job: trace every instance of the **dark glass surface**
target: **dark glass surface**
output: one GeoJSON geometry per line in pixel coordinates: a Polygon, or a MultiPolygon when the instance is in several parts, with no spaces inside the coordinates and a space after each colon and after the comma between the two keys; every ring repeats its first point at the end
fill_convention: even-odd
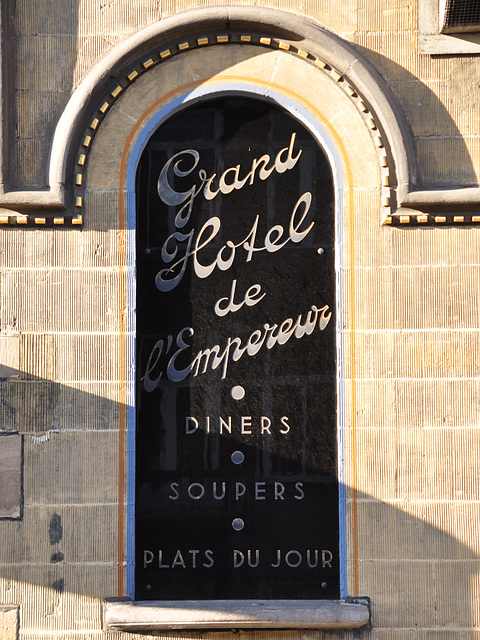
{"type": "Polygon", "coordinates": [[[331,169],[325,153],[308,130],[285,111],[261,100],[230,97],[196,103],[167,120],[152,136],[142,156],[137,173],[137,210],[136,599],[335,598],[339,595],[334,241],[334,193],[331,169]],[[218,316],[214,307],[226,308],[234,290],[235,311],[218,316]],[[210,199],[205,198],[205,182],[215,173],[210,192],[224,189],[210,199]],[[190,213],[185,195],[195,187],[190,213]],[[244,390],[244,398],[231,397],[239,386],[244,390]],[[242,519],[244,528],[236,531],[232,522],[242,519]],[[310,311],[309,332],[301,330],[310,311]],[[195,366],[195,355],[208,349],[195,366]],[[253,356],[244,350],[249,341],[253,356]],[[211,265],[208,276],[200,269],[211,265]]]}

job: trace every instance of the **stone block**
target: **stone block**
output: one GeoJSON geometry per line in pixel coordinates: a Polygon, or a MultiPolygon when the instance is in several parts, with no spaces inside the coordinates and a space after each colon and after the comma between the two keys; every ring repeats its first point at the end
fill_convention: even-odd
{"type": "MultiPolygon", "coordinates": [[[[390,230],[381,226],[379,198],[377,189],[356,189],[353,194],[353,223],[354,227],[353,248],[353,257],[355,266],[372,267],[382,267],[391,264],[392,242],[390,230]]],[[[350,262],[350,227],[349,212],[347,208],[347,202],[343,215],[345,222],[340,246],[345,266],[350,262]]]]}
{"type": "MultiPolygon", "coordinates": [[[[416,266],[440,265],[447,266],[463,264],[464,265],[480,263],[480,228],[463,228],[413,228],[406,230],[395,229],[394,240],[391,244],[391,260],[394,265],[416,266]]],[[[391,229],[384,228],[386,235],[390,238],[391,229]]]]}
{"type": "Polygon", "coordinates": [[[459,136],[454,137],[440,138],[419,138],[416,142],[419,172],[419,182],[429,188],[444,188],[455,185],[462,186],[470,186],[478,181],[478,171],[472,163],[472,156],[477,162],[478,148],[478,140],[474,139],[470,141],[459,136]]]}
{"type": "Polygon", "coordinates": [[[360,593],[368,593],[372,603],[372,615],[374,627],[383,627],[396,628],[400,627],[411,628],[420,627],[435,628],[436,620],[435,591],[435,561],[418,561],[407,559],[402,561],[376,560],[371,561],[365,560],[361,562],[359,573],[359,585],[360,593]]]}
{"type": "Polygon", "coordinates": [[[468,531],[470,523],[478,518],[478,505],[471,504],[405,501],[400,503],[379,501],[361,495],[358,502],[359,532],[359,555],[363,560],[380,558],[400,561],[404,558],[423,560],[434,559],[441,561],[453,561],[472,562],[472,568],[478,561],[479,542],[475,538],[474,533],[468,531]]]}
{"type": "Polygon", "coordinates": [[[14,171],[16,179],[15,183],[18,188],[23,189],[29,188],[44,189],[48,183],[48,178],[46,170],[49,144],[46,139],[37,139],[17,139],[14,160],[14,171]]]}
{"type": "Polygon", "coordinates": [[[0,267],[6,269],[12,270],[29,268],[34,269],[49,267],[52,265],[52,246],[53,240],[60,230],[55,230],[55,234],[49,229],[36,230],[32,229],[27,234],[20,224],[17,228],[0,229],[0,236],[1,245],[0,254],[0,267]]]}
{"type": "Polygon", "coordinates": [[[65,107],[69,97],[69,92],[66,91],[62,92],[51,90],[49,91],[23,91],[18,93],[17,98],[18,120],[18,137],[21,139],[44,139],[52,136],[59,116],[65,107]]]}
{"type": "Polygon", "coordinates": [[[397,425],[408,425],[412,428],[441,428],[474,427],[480,422],[480,386],[478,380],[454,379],[427,379],[422,380],[395,380],[395,397],[394,412],[391,417],[397,425]]]}
{"type": "Polygon", "coordinates": [[[395,272],[393,268],[387,267],[381,270],[376,269],[359,267],[355,269],[353,287],[353,292],[350,286],[351,282],[349,270],[344,272],[344,315],[348,328],[351,329],[351,301],[355,306],[355,329],[359,331],[384,330],[395,326],[395,309],[394,284],[395,272]]]}
{"type": "Polygon", "coordinates": [[[18,636],[19,622],[19,607],[16,605],[0,605],[0,637],[4,640],[17,640],[18,636]]]}
{"type": "Polygon", "coordinates": [[[112,564],[92,566],[83,564],[73,565],[59,563],[54,565],[48,563],[16,567],[12,565],[4,568],[0,580],[0,597],[6,597],[22,604],[21,627],[22,638],[38,637],[38,630],[42,630],[43,638],[76,638],[102,637],[102,615],[101,600],[116,591],[116,567],[112,564]]]}
{"type": "MultiPolygon", "coordinates": [[[[322,24],[329,24],[331,29],[340,34],[346,39],[351,39],[353,33],[359,29],[359,16],[360,10],[355,3],[355,0],[345,0],[340,4],[334,4],[327,0],[309,0],[308,4],[304,4],[299,2],[292,2],[291,10],[297,13],[304,12],[322,24]]],[[[363,5],[364,8],[369,5],[363,5]]]]}
{"type": "Polygon", "coordinates": [[[480,624],[480,614],[478,606],[478,602],[480,595],[480,582],[479,578],[480,562],[478,558],[472,561],[444,562],[439,561],[435,565],[438,626],[447,626],[451,629],[468,627],[477,628],[480,624]],[[455,597],[452,597],[452,588],[455,589],[455,597]]]}
{"type": "Polygon", "coordinates": [[[113,504],[102,505],[71,505],[47,506],[27,504],[24,509],[21,527],[17,521],[2,522],[2,545],[0,545],[0,562],[2,566],[24,564],[43,564],[57,571],[56,565],[91,563],[105,564],[115,562],[117,558],[117,527],[112,525],[116,522],[118,514],[118,506],[113,504]]]}
{"type": "Polygon", "coordinates": [[[23,35],[50,34],[65,35],[67,34],[76,35],[77,31],[78,11],[74,5],[67,5],[61,0],[35,0],[33,7],[31,0],[17,0],[16,5],[18,32],[23,35]]]}
{"type": "Polygon", "coordinates": [[[100,334],[74,334],[67,333],[54,335],[55,361],[56,365],[54,378],[60,381],[69,380],[86,382],[91,381],[112,381],[118,379],[120,363],[119,340],[118,335],[100,334]]]}
{"type": "Polygon", "coordinates": [[[78,382],[59,385],[59,394],[53,409],[54,413],[53,424],[63,429],[70,430],[89,430],[93,428],[97,430],[114,430],[118,428],[119,416],[121,410],[120,401],[121,395],[119,382],[100,382],[78,382]]]}
{"type": "Polygon", "coordinates": [[[10,335],[0,334],[0,379],[18,377],[20,374],[19,370],[20,366],[20,335],[18,334],[10,335]]]}
{"type": "MultiPolygon", "coordinates": [[[[109,233],[112,250],[105,255],[111,262],[113,267],[118,265],[118,252],[119,240],[118,236],[119,216],[119,198],[118,191],[101,191],[87,191],[85,195],[85,232],[98,234],[104,237],[108,231],[109,233]]],[[[91,239],[90,250],[98,246],[93,239],[95,236],[88,235],[91,239]]],[[[85,246],[85,254],[89,251],[85,246]]],[[[125,216],[127,214],[125,205],[125,216]]]]}
{"type": "MultiPolygon", "coordinates": [[[[358,429],[356,436],[358,449],[356,453],[357,479],[357,489],[364,494],[374,499],[391,499],[396,497],[396,463],[395,456],[391,454],[395,449],[397,437],[395,429],[358,429]]],[[[352,435],[348,434],[350,441],[352,435]]]]}
{"type": "Polygon", "coordinates": [[[36,34],[18,38],[18,90],[37,90],[70,91],[72,87],[72,72],[75,65],[76,55],[76,35],[44,35],[36,34]]]}
{"type": "Polygon", "coordinates": [[[26,333],[21,334],[21,355],[20,359],[21,377],[25,380],[51,379],[55,368],[54,363],[53,336],[48,334],[26,333]]]}
{"type": "Polygon", "coordinates": [[[18,434],[0,434],[0,518],[17,518],[21,517],[22,487],[22,437],[18,434]]]}
{"type": "Polygon", "coordinates": [[[43,432],[59,427],[54,422],[54,411],[59,392],[59,386],[56,382],[44,381],[35,381],[12,380],[0,389],[0,409],[5,416],[9,416],[13,426],[21,433],[34,433],[43,432]]]}
{"type": "Polygon", "coordinates": [[[88,504],[117,503],[118,493],[118,432],[112,431],[61,432],[57,433],[50,431],[41,435],[29,435],[25,441],[25,504],[45,503],[50,504],[88,504]]]}
{"type": "MultiPolygon", "coordinates": [[[[355,381],[355,401],[356,405],[355,418],[356,429],[369,429],[380,433],[384,430],[395,426],[395,407],[398,400],[396,393],[395,381],[391,379],[358,379],[358,376],[355,381]]],[[[351,428],[351,410],[350,381],[346,380],[346,401],[345,412],[346,426],[351,428]]],[[[345,352],[345,359],[349,359],[349,353],[345,352]]]]}

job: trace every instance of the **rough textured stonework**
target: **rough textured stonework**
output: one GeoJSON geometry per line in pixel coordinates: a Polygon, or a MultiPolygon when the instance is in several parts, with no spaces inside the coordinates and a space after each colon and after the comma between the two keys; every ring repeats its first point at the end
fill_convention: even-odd
{"type": "Polygon", "coordinates": [[[5,640],[16,640],[18,636],[18,608],[15,606],[7,606],[0,606],[0,637],[5,640]]]}
{"type": "Polygon", "coordinates": [[[2,433],[0,441],[0,518],[18,518],[21,514],[21,505],[22,457],[22,442],[21,437],[17,434],[7,435],[2,433]]]}
{"type": "MultiPolygon", "coordinates": [[[[371,599],[372,629],[354,631],[240,631],[247,640],[472,640],[479,637],[480,560],[480,363],[480,229],[474,225],[383,225],[398,168],[370,102],[373,94],[359,96],[355,86],[302,53],[306,42],[290,42],[301,51],[248,41],[192,47],[160,61],[160,46],[123,60],[120,94],[113,96],[119,81],[98,80],[80,117],[83,135],[75,137],[67,164],[69,214],[81,213],[83,225],[0,224],[0,639],[123,640],[152,636],[105,629],[103,600],[127,594],[129,471],[128,417],[132,344],[129,321],[133,315],[127,287],[134,277],[127,213],[125,170],[142,129],[156,113],[193,87],[231,86],[233,76],[297,100],[327,128],[342,159],[341,277],[342,423],[346,496],[348,594],[371,599]],[[82,198],[77,212],[74,195],[82,198]],[[127,77],[138,68],[139,78],[127,77]]],[[[410,130],[418,171],[416,186],[425,190],[477,187],[480,175],[479,56],[427,55],[419,52],[417,15],[421,0],[282,0],[257,3],[235,0],[228,6],[270,8],[307,18],[339,36],[372,65],[396,100],[410,130]]],[[[46,191],[53,134],[72,94],[117,46],[157,22],[195,8],[218,7],[218,3],[189,0],[4,0],[2,19],[10,32],[1,88],[11,93],[5,135],[10,190],[46,191]]],[[[480,215],[479,206],[440,207],[439,215],[480,215]]],[[[164,632],[167,638],[215,639],[219,632],[164,632]]],[[[185,43],[194,26],[186,26],[173,44],[185,43]]],[[[239,632],[223,631],[221,640],[235,640],[239,632]]]]}

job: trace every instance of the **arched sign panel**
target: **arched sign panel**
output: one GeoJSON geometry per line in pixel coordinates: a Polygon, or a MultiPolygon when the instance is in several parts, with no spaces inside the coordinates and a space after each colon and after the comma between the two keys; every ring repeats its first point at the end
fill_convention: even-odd
{"type": "Polygon", "coordinates": [[[199,101],[170,117],[151,136],[140,159],[136,178],[137,308],[136,457],[136,599],[299,599],[338,598],[340,593],[337,446],[336,322],[334,181],[328,157],[313,134],[285,110],[259,98],[227,96],[199,101]]]}

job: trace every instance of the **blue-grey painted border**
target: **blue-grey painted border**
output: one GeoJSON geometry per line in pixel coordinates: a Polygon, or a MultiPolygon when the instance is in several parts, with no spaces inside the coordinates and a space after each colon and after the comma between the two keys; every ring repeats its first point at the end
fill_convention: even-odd
{"type": "Polygon", "coordinates": [[[338,421],[337,428],[338,450],[340,586],[340,598],[347,597],[347,586],[346,563],[347,555],[346,532],[346,509],[344,432],[345,426],[343,348],[342,306],[343,295],[342,270],[342,220],[343,182],[341,158],[325,127],[303,106],[287,97],[268,88],[246,83],[230,83],[215,85],[201,86],[177,98],[154,114],[139,134],[131,153],[128,165],[127,180],[127,229],[128,283],[129,335],[133,336],[130,342],[129,355],[133,359],[128,362],[129,379],[127,440],[128,446],[127,546],[127,596],[134,598],[135,589],[134,578],[135,520],[135,366],[136,294],[135,241],[135,181],[138,164],[149,139],[162,123],[177,112],[202,100],[214,97],[233,95],[249,95],[272,102],[282,107],[309,129],[325,151],[331,164],[334,180],[336,209],[335,215],[337,295],[336,307],[337,317],[337,375],[338,421]]]}

